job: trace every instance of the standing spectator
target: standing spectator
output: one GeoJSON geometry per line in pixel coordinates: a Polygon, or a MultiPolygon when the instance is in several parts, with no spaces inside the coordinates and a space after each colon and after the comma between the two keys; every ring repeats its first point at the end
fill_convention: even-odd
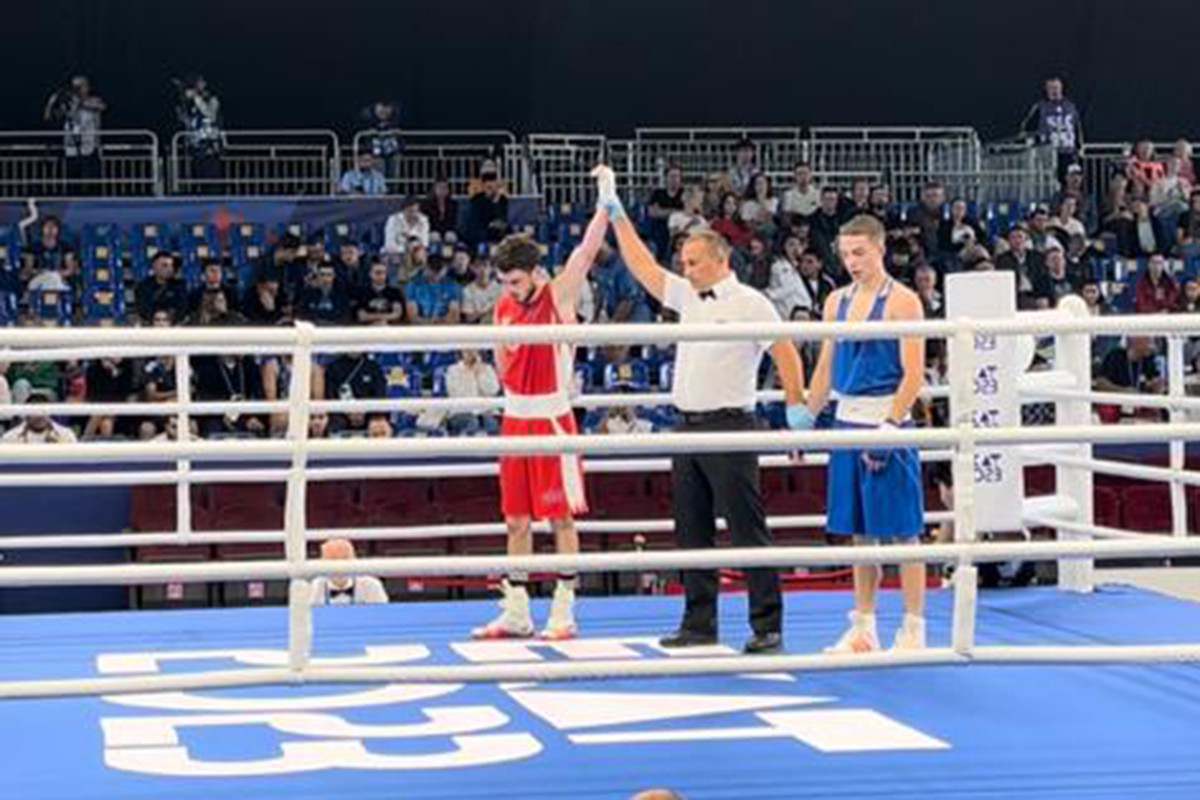
{"type": "Polygon", "coordinates": [[[995,269],[1014,271],[1018,308],[1027,310],[1048,303],[1049,293],[1043,256],[1031,248],[1027,229],[1015,224],[1008,234],[1009,249],[995,259],[995,269]]]}
{"type": "Polygon", "coordinates": [[[172,255],[165,251],[160,251],[154,255],[150,265],[150,274],[136,285],[135,292],[135,300],[138,318],[143,325],[150,325],[153,321],[156,311],[165,310],[171,314],[173,320],[179,320],[185,316],[188,306],[186,291],[182,281],[175,278],[175,267],[172,255]]]}
{"type": "Polygon", "coordinates": [[[741,218],[739,197],[731,192],[722,197],[719,215],[712,221],[711,226],[712,230],[720,234],[735,248],[744,249],[749,247],[750,241],[753,237],[753,232],[749,225],[741,218]]]}
{"type": "Polygon", "coordinates": [[[359,153],[356,159],[354,168],[343,173],[339,183],[339,193],[347,195],[382,196],[388,194],[388,187],[386,177],[376,166],[374,155],[369,152],[359,153]]]}
{"type": "MultiPolygon", "coordinates": [[[[22,444],[35,443],[66,444],[77,442],[76,435],[72,429],[54,422],[46,414],[32,414],[27,416],[19,423],[6,432],[0,440],[5,443],[18,443],[22,444]]],[[[31,395],[26,402],[31,405],[47,403],[47,399],[40,395],[31,395]]]]}
{"type": "Polygon", "coordinates": [[[197,194],[220,194],[224,192],[222,155],[225,143],[220,112],[220,99],[210,90],[204,77],[197,75],[176,86],[180,92],[176,113],[185,134],[187,150],[191,163],[190,179],[199,190],[197,194]]]}
{"type": "Polygon", "coordinates": [[[648,204],[648,213],[650,220],[650,238],[659,253],[668,253],[670,240],[669,219],[674,213],[684,209],[683,170],[678,164],[671,164],[666,169],[664,186],[655,189],[650,196],[648,204]]]}
{"type": "MultiPolygon", "coordinates": [[[[362,352],[341,353],[325,370],[324,399],[346,401],[368,399],[384,399],[387,395],[387,380],[379,364],[362,352]]],[[[331,426],[335,431],[350,430],[363,431],[366,427],[366,416],[361,412],[353,412],[346,414],[336,414],[331,419],[331,426]]]]}
{"type": "Polygon", "coordinates": [[[1136,310],[1138,314],[1166,313],[1174,311],[1178,305],[1178,288],[1174,278],[1167,270],[1167,263],[1164,256],[1158,253],[1149,256],[1145,268],[1137,280],[1136,289],[1136,310]]]}
{"type": "MultiPolygon", "coordinates": [[[[671,213],[667,220],[669,241],[679,236],[688,234],[694,231],[708,227],[708,221],[704,215],[704,189],[697,185],[686,187],[683,197],[683,208],[671,213]]],[[[671,248],[669,243],[667,249],[663,252],[665,257],[671,248]]]]}
{"type": "Polygon", "coordinates": [[[787,216],[789,225],[801,220],[806,221],[816,213],[820,203],[821,191],[814,185],[811,165],[804,163],[798,163],[794,169],[794,185],[784,192],[782,203],[782,213],[787,216]]]}
{"type": "Polygon", "coordinates": [[[462,287],[450,277],[444,261],[439,258],[431,258],[426,268],[409,283],[407,289],[407,308],[409,321],[413,324],[433,324],[456,325],[460,319],[462,296],[462,287]]]}
{"type": "Polygon", "coordinates": [[[1068,165],[1078,162],[1083,145],[1083,131],[1080,115],[1073,102],[1064,96],[1064,87],[1061,78],[1051,77],[1046,80],[1044,86],[1045,96],[1031,107],[1022,124],[1022,131],[1036,135],[1038,140],[1053,147],[1057,156],[1057,177],[1062,184],[1068,165]]]}
{"type": "Polygon", "coordinates": [[[56,216],[46,216],[42,221],[40,227],[40,240],[32,244],[22,255],[23,266],[20,278],[22,284],[28,283],[37,273],[52,272],[59,274],[66,281],[70,282],[78,274],[79,266],[75,248],[63,239],[61,224],[56,216]]]}
{"type": "Polygon", "coordinates": [[[64,133],[64,151],[68,192],[84,195],[99,194],[101,177],[100,142],[101,118],[107,106],[101,97],[92,94],[90,82],[86,76],[79,75],[72,78],[69,84],[51,95],[44,111],[45,121],[62,123],[64,133]]]}
{"type": "Polygon", "coordinates": [[[358,289],[354,304],[355,315],[359,323],[370,325],[392,325],[405,323],[406,301],[403,291],[388,284],[388,270],[385,263],[377,261],[371,265],[368,284],[358,289]]]}
{"type": "Polygon", "coordinates": [[[477,324],[491,319],[495,305],[503,290],[501,284],[495,277],[490,263],[484,259],[478,259],[473,266],[475,279],[462,289],[462,322],[470,324],[477,324]]]}
{"type": "Polygon", "coordinates": [[[757,235],[769,239],[773,237],[775,230],[775,221],[779,206],[779,199],[773,196],[771,180],[765,173],[757,173],[752,179],[740,209],[740,215],[757,235]]]}
{"type": "MultiPolygon", "coordinates": [[[[194,399],[198,401],[231,402],[255,401],[264,399],[261,371],[254,358],[249,356],[222,355],[218,356],[200,356],[193,359],[196,391],[194,399]]],[[[261,436],[266,433],[266,426],[261,416],[243,414],[236,411],[231,411],[219,416],[208,416],[199,418],[200,433],[205,438],[216,436],[242,435],[261,436]]]]}
{"type": "Polygon", "coordinates": [[[350,321],[350,299],[346,288],[337,282],[335,266],[331,263],[327,262],[318,267],[315,283],[305,288],[300,297],[296,311],[298,317],[320,325],[344,325],[350,321]]]}
{"type": "Polygon", "coordinates": [[[382,163],[385,174],[394,178],[397,174],[402,144],[400,137],[400,107],[398,101],[378,101],[363,109],[359,119],[366,127],[364,134],[364,146],[382,163]]]}
{"type": "Polygon", "coordinates": [[[385,225],[383,253],[391,255],[404,255],[410,244],[415,241],[424,247],[429,247],[431,226],[429,218],[421,212],[419,199],[414,196],[409,196],[404,199],[402,211],[390,216],[385,225]]]}
{"type": "Polygon", "coordinates": [[[230,309],[237,308],[236,298],[233,289],[224,283],[224,270],[220,261],[215,259],[205,261],[202,273],[202,283],[190,293],[188,300],[188,311],[193,316],[198,314],[205,296],[211,294],[220,294],[224,296],[225,308],[230,309]]]}
{"type": "Polygon", "coordinates": [[[758,171],[755,161],[755,145],[749,138],[743,138],[734,146],[734,162],[728,171],[730,190],[740,197],[745,195],[750,188],[754,176],[758,171]]]}
{"type": "Polygon", "coordinates": [[[1134,150],[1126,165],[1125,173],[1130,182],[1130,192],[1135,199],[1145,200],[1149,198],[1150,190],[1154,183],[1164,177],[1166,169],[1165,164],[1156,157],[1153,143],[1147,139],[1141,139],[1135,143],[1134,150]]]}
{"type": "Polygon", "coordinates": [[[431,231],[438,234],[445,242],[452,234],[457,238],[458,212],[458,203],[451,195],[449,183],[445,177],[439,176],[434,182],[430,193],[421,204],[421,211],[429,221],[431,231]]]}
{"type": "MultiPolygon", "coordinates": [[[[461,352],[458,360],[445,369],[445,395],[450,398],[487,398],[500,396],[500,383],[495,369],[480,357],[479,351],[468,349],[461,352]]],[[[495,412],[456,411],[448,412],[434,409],[422,412],[415,423],[420,430],[440,430],[443,426],[451,436],[474,435],[483,432],[494,436],[499,430],[499,420],[495,412]]]]}
{"type": "Polygon", "coordinates": [[[482,190],[470,198],[469,205],[467,241],[474,245],[491,242],[498,242],[509,233],[508,210],[508,197],[502,190],[498,173],[494,171],[484,171],[480,176],[482,190]]]}

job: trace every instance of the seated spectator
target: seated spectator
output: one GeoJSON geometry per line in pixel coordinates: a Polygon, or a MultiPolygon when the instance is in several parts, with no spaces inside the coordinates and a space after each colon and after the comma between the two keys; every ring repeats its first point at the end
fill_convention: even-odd
{"type": "MultiPolygon", "coordinates": [[[[498,377],[494,368],[480,357],[478,350],[462,350],[458,360],[445,369],[445,395],[450,398],[480,398],[499,397],[501,389],[498,377]]],[[[415,425],[420,430],[440,430],[444,427],[452,435],[474,435],[484,432],[491,435],[498,433],[499,427],[498,415],[494,412],[455,411],[449,412],[437,409],[428,409],[420,414],[415,425]]]]}
{"type": "Polygon", "coordinates": [[[942,208],[946,201],[945,189],[940,182],[931,181],[923,185],[920,204],[908,214],[906,222],[908,235],[915,237],[923,253],[930,254],[937,252],[938,238],[943,216],[942,208]]]}
{"type": "Polygon", "coordinates": [[[390,216],[385,225],[383,253],[396,256],[405,254],[411,244],[415,242],[425,247],[429,247],[431,230],[429,218],[421,212],[419,199],[413,195],[405,198],[402,211],[390,216]]]}
{"type": "Polygon", "coordinates": [[[938,279],[938,274],[936,269],[927,263],[921,263],[913,271],[913,278],[912,287],[921,301],[926,319],[939,319],[944,318],[945,314],[943,295],[937,287],[938,279]]]}
{"type": "MultiPolygon", "coordinates": [[[[0,442],[25,444],[32,443],[75,443],[77,439],[73,429],[53,421],[45,414],[31,414],[6,432],[0,442]]],[[[40,395],[31,395],[26,402],[31,405],[46,403],[47,399],[40,395]]]]}
{"type": "MultiPolygon", "coordinates": [[[[449,275],[455,282],[464,287],[474,281],[475,275],[472,266],[471,255],[466,245],[460,245],[452,249],[449,259],[449,275]]],[[[443,253],[447,252],[444,247],[443,253]]]]}
{"type": "Polygon", "coordinates": [[[783,254],[772,265],[770,282],[765,292],[775,305],[782,319],[797,319],[818,320],[822,318],[825,299],[837,286],[823,271],[820,255],[815,249],[804,250],[800,238],[790,235],[784,242],[783,254]],[[798,318],[797,312],[802,312],[798,318]]]}
{"type": "MultiPolygon", "coordinates": [[[[85,371],[86,387],[86,400],[90,403],[127,403],[136,401],[138,396],[135,368],[123,358],[102,358],[89,363],[85,371]]],[[[109,439],[118,433],[125,435],[132,432],[131,417],[122,418],[119,430],[116,417],[109,415],[96,415],[89,418],[83,433],[83,439],[109,439]]]]}
{"type": "Polygon", "coordinates": [[[1156,181],[1165,176],[1165,166],[1155,155],[1153,143],[1145,138],[1135,144],[1134,151],[1126,165],[1125,174],[1130,183],[1129,190],[1135,199],[1148,200],[1151,188],[1156,181]]]}
{"type": "Polygon", "coordinates": [[[351,292],[363,286],[367,283],[368,264],[364,260],[361,246],[358,241],[347,236],[338,243],[338,256],[334,263],[337,276],[337,282],[351,292]]]}
{"type": "MultiPolygon", "coordinates": [[[[341,354],[326,367],[324,378],[324,399],[346,401],[366,399],[384,399],[387,395],[387,380],[380,365],[363,352],[350,352],[341,354]]],[[[335,432],[346,430],[366,430],[366,416],[361,412],[333,415],[331,425],[335,432]]]]}
{"type": "Polygon", "coordinates": [[[40,396],[44,402],[55,402],[63,397],[63,384],[67,375],[67,365],[63,362],[41,361],[19,361],[9,364],[7,374],[14,400],[17,404],[27,402],[34,396],[40,396]]]}
{"type": "Polygon", "coordinates": [[[451,196],[449,182],[443,177],[439,177],[434,181],[430,194],[422,201],[420,209],[429,222],[431,232],[437,233],[444,241],[449,233],[457,235],[458,207],[457,201],[451,196]]]}
{"type": "Polygon", "coordinates": [[[774,196],[771,180],[765,173],[758,173],[753,178],[740,207],[740,216],[756,235],[769,239],[773,237],[776,227],[776,218],[779,208],[779,200],[774,196]]]}
{"type": "Polygon", "coordinates": [[[826,186],[821,189],[818,210],[809,219],[811,243],[821,254],[822,260],[828,263],[834,259],[836,243],[840,228],[844,220],[840,214],[838,189],[831,186],[826,186]]]}
{"type": "MultiPolygon", "coordinates": [[[[310,585],[310,602],[312,606],[363,604],[380,604],[387,603],[389,599],[382,582],[376,577],[363,575],[335,575],[330,577],[320,576],[313,579],[310,585]]],[[[348,539],[332,539],[321,545],[321,560],[331,562],[356,559],[354,545],[348,539]]]]}
{"type": "Polygon", "coordinates": [[[730,191],[739,197],[745,196],[751,187],[754,176],[759,170],[755,162],[755,145],[750,139],[744,138],[737,142],[734,148],[734,161],[728,170],[729,184],[730,191]]]}
{"type": "Polygon", "coordinates": [[[72,283],[78,274],[79,266],[78,258],[74,247],[63,240],[61,224],[56,216],[46,216],[40,223],[40,240],[31,244],[22,254],[23,267],[21,273],[21,284],[26,284],[36,275],[43,272],[58,273],[68,284],[72,283]]]}
{"type": "Polygon", "coordinates": [[[175,267],[172,254],[160,250],[153,258],[150,264],[150,274],[136,285],[135,292],[135,304],[139,321],[144,325],[150,325],[157,311],[162,310],[168,311],[176,321],[185,317],[188,307],[188,300],[184,283],[175,277],[175,267]]]}
{"type": "Polygon", "coordinates": [[[1160,254],[1153,254],[1147,260],[1146,266],[1137,280],[1136,289],[1136,310],[1138,314],[1167,313],[1175,310],[1178,305],[1178,288],[1173,276],[1168,272],[1166,258],[1160,254]]]}
{"type": "MultiPolygon", "coordinates": [[[[163,418],[162,427],[162,431],[154,433],[148,440],[157,442],[176,441],[178,438],[178,417],[169,415],[163,418]]],[[[200,440],[198,424],[194,417],[189,420],[189,431],[188,440],[200,440]]],[[[151,424],[151,428],[155,427],[151,424]]],[[[154,428],[156,432],[158,428],[154,428]]],[[[146,438],[143,436],[138,438],[146,438]]]]}
{"type": "Polygon", "coordinates": [[[1178,218],[1176,236],[1181,255],[1188,257],[1200,254],[1200,211],[1200,189],[1194,189],[1189,197],[1188,209],[1178,218]]]}
{"type": "Polygon", "coordinates": [[[463,289],[461,315],[463,323],[474,324],[481,323],[488,324],[492,321],[495,304],[499,300],[503,287],[495,277],[490,264],[486,259],[477,259],[473,265],[475,279],[463,289]]]}
{"type": "Polygon", "coordinates": [[[655,189],[649,197],[647,213],[650,219],[649,237],[659,253],[667,252],[670,238],[669,221],[673,214],[683,210],[685,206],[682,168],[676,164],[670,164],[665,170],[664,185],[655,189]]]}
{"type": "Polygon", "coordinates": [[[821,191],[814,185],[811,166],[806,163],[800,163],[795,166],[793,174],[795,179],[793,185],[784,192],[780,212],[787,218],[788,223],[792,224],[798,221],[805,221],[815,214],[820,204],[821,191]]]}
{"type": "Polygon", "coordinates": [[[1080,286],[1081,276],[1070,272],[1065,252],[1062,247],[1056,242],[1054,246],[1049,247],[1045,253],[1045,261],[1049,294],[1048,298],[1048,305],[1052,307],[1064,296],[1072,294],[1078,294],[1080,286]]]}
{"type": "Polygon", "coordinates": [[[1053,197],[1051,205],[1055,208],[1060,208],[1064,199],[1068,197],[1074,198],[1076,204],[1074,216],[1080,219],[1086,231],[1094,231],[1099,227],[1099,221],[1095,203],[1090,193],[1085,190],[1084,183],[1084,174],[1082,165],[1078,163],[1073,163],[1067,166],[1063,185],[1060,191],[1053,197]]]}
{"type": "Polygon", "coordinates": [[[1048,306],[1051,294],[1048,284],[1043,255],[1031,248],[1028,232],[1022,226],[1016,225],[1009,231],[1008,238],[1009,249],[995,259],[995,269],[1015,272],[1018,308],[1025,310],[1048,306]]]}
{"type": "Polygon", "coordinates": [[[479,174],[471,179],[468,185],[467,192],[468,199],[473,199],[476,195],[486,192],[489,181],[494,181],[496,190],[501,194],[509,195],[509,187],[506,181],[501,178],[499,167],[495,159],[489,158],[483,160],[480,164],[479,174]]]}
{"type": "Polygon", "coordinates": [[[1167,160],[1165,174],[1151,185],[1149,197],[1152,214],[1170,228],[1174,228],[1180,215],[1188,209],[1188,199],[1193,188],[1192,184],[1178,174],[1178,161],[1173,157],[1167,160]]]}
{"type": "Polygon", "coordinates": [[[1057,240],[1051,228],[1049,211],[1044,205],[1038,204],[1031,209],[1028,215],[1026,224],[1031,246],[1038,252],[1044,253],[1051,242],[1057,240]]]}
{"type": "Polygon", "coordinates": [[[402,290],[388,284],[388,266],[379,260],[371,265],[369,281],[366,285],[358,289],[354,301],[354,311],[357,321],[362,324],[373,325],[386,325],[401,324],[405,323],[406,300],[402,290]]]}
{"type": "Polygon", "coordinates": [[[731,265],[740,282],[746,285],[761,291],[766,289],[770,282],[772,259],[765,240],[761,237],[756,235],[750,240],[748,248],[744,255],[735,252],[731,261],[731,265]]]}
{"type": "Polygon", "coordinates": [[[329,415],[324,412],[312,412],[309,417],[308,434],[308,438],[313,439],[324,439],[329,437],[330,419],[329,415]]]}
{"type": "Polygon", "coordinates": [[[388,186],[385,176],[376,165],[374,155],[369,152],[358,154],[354,168],[346,171],[341,177],[339,184],[340,194],[351,195],[381,196],[388,194],[388,186]]]}
{"type": "MultiPolygon", "coordinates": [[[[263,400],[264,396],[261,374],[255,359],[249,356],[220,355],[216,356],[198,356],[192,359],[195,378],[195,401],[236,402],[263,400]]],[[[205,438],[223,435],[246,435],[263,436],[267,429],[263,419],[259,416],[230,411],[220,416],[207,416],[198,418],[200,433],[205,438]]]]}
{"type": "Polygon", "coordinates": [[[199,326],[232,325],[241,324],[245,321],[240,312],[228,306],[227,294],[218,290],[209,290],[202,294],[198,311],[188,319],[191,324],[199,326]]]}
{"type": "Polygon", "coordinates": [[[1078,207],[1078,199],[1072,195],[1065,195],[1059,203],[1056,214],[1049,224],[1052,231],[1057,235],[1065,246],[1072,237],[1079,237],[1086,240],[1086,229],[1082,221],[1077,217],[1078,207]]]}
{"type": "Polygon", "coordinates": [[[294,297],[298,290],[303,284],[307,275],[307,251],[298,237],[290,233],[285,233],[275,246],[271,254],[271,267],[278,276],[287,297],[294,297]]]}
{"type": "Polygon", "coordinates": [[[335,266],[331,263],[325,263],[318,268],[316,282],[304,290],[297,305],[296,311],[298,318],[322,325],[345,325],[350,321],[350,299],[345,288],[337,283],[335,266]]]}
{"type": "Polygon", "coordinates": [[[1193,149],[1189,139],[1181,138],[1176,141],[1172,154],[1177,163],[1177,170],[1180,177],[1193,187],[1198,187],[1196,172],[1193,157],[1193,149]]]}
{"type": "Polygon", "coordinates": [[[722,201],[725,195],[733,191],[727,171],[713,172],[706,178],[704,186],[705,196],[703,208],[703,215],[710,220],[719,215],[722,201]]]}
{"type": "Polygon", "coordinates": [[[290,317],[290,310],[285,306],[286,298],[281,296],[279,278],[277,270],[268,267],[258,271],[254,285],[246,295],[243,307],[243,314],[248,323],[255,325],[276,325],[286,323],[290,317]]]}
{"type": "Polygon", "coordinates": [[[1182,290],[1179,294],[1179,300],[1178,311],[1182,313],[1196,313],[1200,312],[1200,280],[1194,274],[1183,279],[1182,284],[1182,290]]]}
{"type": "Polygon", "coordinates": [[[470,197],[466,240],[473,245],[499,241],[511,231],[508,220],[508,197],[502,190],[498,173],[493,170],[480,174],[482,191],[470,197]]]}
{"type": "Polygon", "coordinates": [[[611,434],[649,433],[653,431],[653,423],[637,415],[634,408],[622,406],[606,408],[603,416],[597,425],[596,432],[600,434],[611,434]]]}
{"type": "Polygon", "coordinates": [[[977,221],[969,215],[967,202],[960,198],[954,200],[950,205],[950,216],[940,223],[938,233],[938,249],[940,253],[948,255],[959,252],[968,241],[973,243],[983,241],[985,237],[977,221]]]}
{"type": "Polygon", "coordinates": [[[367,416],[367,423],[366,432],[367,438],[380,438],[385,439],[393,437],[393,431],[392,426],[387,414],[381,413],[374,413],[367,416]]]}
{"type": "Polygon", "coordinates": [[[407,288],[407,307],[408,319],[411,324],[438,324],[451,325],[458,324],[460,319],[462,298],[462,287],[450,277],[449,272],[443,260],[439,258],[431,258],[425,269],[410,281],[407,288]]]}
{"type": "Polygon", "coordinates": [[[883,223],[890,239],[895,237],[894,232],[902,228],[904,223],[898,212],[893,206],[890,188],[886,185],[880,184],[870,188],[868,213],[874,216],[883,223]]]}
{"type": "Polygon", "coordinates": [[[207,294],[223,294],[226,309],[232,309],[237,308],[237,300],[232,288],[227,286],[224,281],[224,268],[219,260],[211,259],[204,262],[201,284],[188,295],[188,311],[190,315],[195,316],[199,314],[202,302],[207,294]]]}
{"type": "Polygon", "coordinates": [[[397,279],[402,285],[406,285],[426,270],[430,261],[429,249],[418,242],[413,242],[409,248],[397,272],[397,279]]]}
{"type": "Polygon", "coordinates": [[[1166,253],[1167,244],[1150,211],[1148,203],[1142,200],[1135,200],[1131,205],[1131,212],[1121,215],[1110,225],[1109,230],[1116,235],[1117,253],[1127,259],[1141,258],[1157,253],[1166,253]]]}
{"type": "Polygon", "coordinates": [[[593,267],[589,274],[589,282],[594,286],[597,321],[617,323],[654,321],[654,313],[645,292],[633,278],[629,270],[615,249],[605,240],[598,249],[593,267]]]}
{"type": "Polygon", "coordinates": [[[870,182],[863,178],[853,178],[851,185],[850,195],[839,198],[840,212],[843,217],[848,219],[858,215],[871,215],[870,198],[870,182]]]}
{"type": "Polygon", "coordinates": [[[708,227],[708,221],[703,213],[704,199],[704,192],[701,186],[690,186],[685,189],[683,196],[683,208],[671,213],[667,220],[668,238],[668,243],[665,249],[659,252],[664,254],[670,251],[669,241],[676,237],[686,235],[693,231],[708,227]]]}
{"type": "MultiPolygon", "coordinates": [[[[1093,377],[1093,387],[1096,391],[1145,394],[1163,394],[1166,390],[1165,377],[1159,367],[1153,338],[1145,336],[1129,336],[1125,347],[1115,347],[1107,353],[1093,377]]],[[[1104,422],[1117,422],[1123,417],[1139,416],[1133,408],[1114,406],[1097,406],[1097,413],[1104,422]]]]}
{"type": "Polygon", "coordinates": [[[722,198],[720,213],[711,223],[711,228],[725,237],[732,247],[743,249],[748,248],[750,241],[753,237],[753,232],[750,226],[740,217],[740,205],[737,195],[729,193],[722,198]]]}
{"type": "Polygon", "coordinates": [[[1066,257],[1069,272],[1079,277],[1081,281],[1092,277],[1095,272],[1095,267],[1093,257],[1087,239],[1082,236],[1076,235],[1069,238],[1066,245],[1066,257]]]}

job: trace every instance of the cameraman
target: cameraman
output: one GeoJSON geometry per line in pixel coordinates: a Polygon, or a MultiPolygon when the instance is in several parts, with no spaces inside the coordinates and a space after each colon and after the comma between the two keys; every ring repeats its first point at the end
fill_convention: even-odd
{"type": "Polygon", "coordinates": [[[175,81],[179,94],[175,112],[186,134],[187,148],[191,163],[191,180],[198,184],[196,194],[222,194],[224,134],[221,129],[220,106],[219,98],[210,91],[203,76],[194,76],[183,82],[175,81]]]}
{"type": "Polygon", "coordinates": [[[83,195],[100,193],[101,166],[99,133],[101,126],[101,115],[106,109],[105,101],[91,93],[89,79],[85,76],[74,76],[68,85],[57,90],[49,98],[44,110],[44,119],[48,122],[59,122],[63,125],[65,162],[68,191],[83,195]]]}

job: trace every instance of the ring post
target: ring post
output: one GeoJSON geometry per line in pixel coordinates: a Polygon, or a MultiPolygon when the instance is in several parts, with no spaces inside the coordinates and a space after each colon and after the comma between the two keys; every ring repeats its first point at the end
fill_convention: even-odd
{"type": "MultiPolygon", "coordinates": [[[[975,512],[975,464],[977,455],[974,434],[975,421],[973,376],[975,369],[975,334],[965,326],[950,341],[949,357],[951,390],[951,424],[960,436],[952,463],[953,489],[954,541],[961,544],[973,543],[976,539],[975,512]]],[[[974,647],[977,592],[977,569],[969,557],[963,556],[955,568],[952,634],[952,649],[958,654],[967,656],[974,647]]]]}
{"type": "MultiPolygon", "coordinates": [[[[1087,333],[1056,334],[1055,353],[1058,367],[1074,376],[1076,389],[1087,392],[1091,387],[1091,336],[1087,333]]],[[[1094,524],[1093,503],[1093,472],[1089,468],[1059,464],[1055,466],[1057,492],[1073,499],[1078,510],[1076,520],[1089,525],[1094,524]]],[[[1058,564],[1058,583],[1062,590],[1087,593],[1094,589],[1094,559],[1059,559],[1058,564]]],[[[1092,420],[1090,401],[1077,399],[1061,399],[1056,402],[1056,425],[1089,425],[1092,420]]],[[[1069,317],[1078,318],[1087,317],[1089,313],[1083,300],[1075,296],[1067,296],[1060,301],[1058,309],[1069,317]]],[[[1093,445],[1085,440],[1070,447],[1074,458],[1091,462],[1094,458],[1093,445]]],[[[1092,540],[1089,535],[1058,529],[1057,536],[1064,540],[1092,540]]]]}
{"type": "MultiPolygon", "coordinates": [[[[1172,515],[1172,534],[1177,537],[1187,536],[1187,508],[1185,486],[1178,478],[1186,466],[1185,442],[1181,439],[1171,440],[1169,447],[1169,465],[1175,476],[1170,483],[1170,491],[1172,515]]],[[[1177,334],[1167,337],[1167,363],[1168,369],[1167,382],[1168,392],[1172,400],[1179,400],[1185,397],[1184,354],[1184,338],[1177,334]]],[[[1172,406],[1169,413],[1169,419],[1172,425],[1187,421],[1187,412],[1179,406],[1172,406]]]]}
{"type": "Polygon", "coordinates": [[[297,341],[292,353],[292,369],[288,392],[289,414],[287,435],[292,447],[292,455],[287,482],[284,517],[286,558],[293,571],[289,583],[289,633],[288,664],[293,673],[300,674],[308,667],[312,640],[311,595],[309,581],[295,576],[294,567],[303,566],[307,556],[306,528],[307,457],[312,365],[312,339],[314,327],[311,323],[297,322],[297,341]]]}

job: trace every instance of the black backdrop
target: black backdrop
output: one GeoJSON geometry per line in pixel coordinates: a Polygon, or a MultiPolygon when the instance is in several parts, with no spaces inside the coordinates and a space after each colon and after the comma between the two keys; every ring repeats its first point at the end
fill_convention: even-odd
{"type": "Polygon", "coordinates": [[[404,127],[431,129],[500,127],[518,131],[601,132],[626,136],[637,125],[825,124],[972,125],[994,138],[1011,134],[1048,72],[1061,73],[1083,114],[1089,140],[1200,135],[1200,106],[1192,55],[1200,28],[1200,3],[1195,0],[778,0],[254,0],[28,0],[2,6],[0,129],[38,128],[45,95],[75,72],[85,72],[110,106],[106,127],[171,129],[169,77],[201,71],[222,97],[228,128],[332,127],[349,133],[357,110],[376,97],[397,97],[404,103],[404,127]]]}

